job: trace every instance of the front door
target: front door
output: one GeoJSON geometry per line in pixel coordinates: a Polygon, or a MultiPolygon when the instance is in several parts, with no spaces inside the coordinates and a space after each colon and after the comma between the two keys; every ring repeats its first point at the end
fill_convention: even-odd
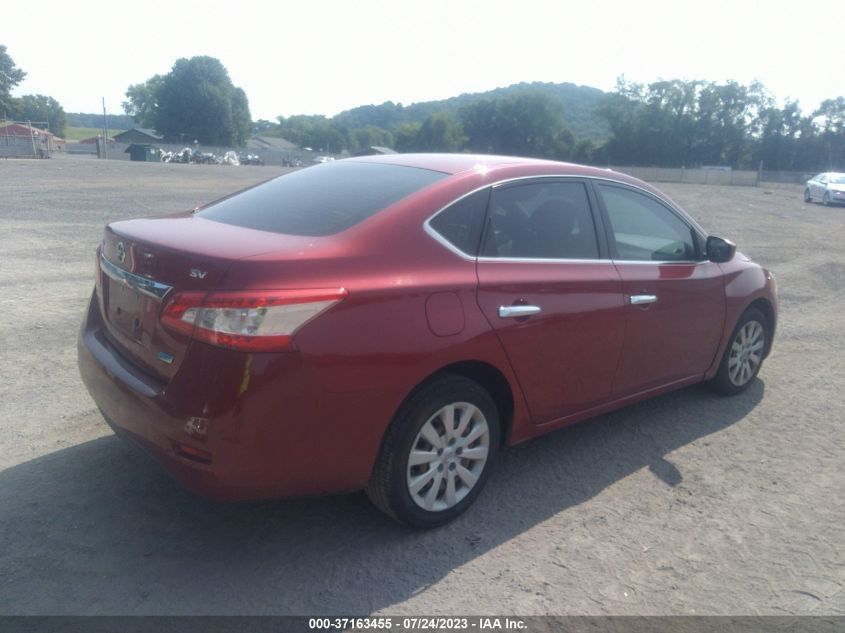
{"type": "Polygon", "coordinates": [[[617,185],[597,184],[596,188],[603,203],[611,251],[623,285],[626,329],[625,340],[613,387],[614,396],[621,397],[703,374],[713,362],[723,331],[725,314],[724,280],[719,265],[702,259],[701,243],[694,230],[682,217],[660,201],[644,192],[617,185]]]}

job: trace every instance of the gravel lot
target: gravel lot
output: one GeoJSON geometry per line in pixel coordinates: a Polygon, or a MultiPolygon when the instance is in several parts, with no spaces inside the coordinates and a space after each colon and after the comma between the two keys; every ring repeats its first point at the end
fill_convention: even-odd
{"type": "Polygon", "coordinates": [[[749,391],[733,399],[720,398],[697,386],[523,444],[505,454],[478,503],[465,516],[441,530],[425,533],[406,530],[385,519],[360,495],[222,506],[191,497],[138,453],[112,436],[84,389],[76,371],[75,337],[93,281],[93,253],[106,221],[188,208],[282,172],[273,168],[149,164],[81,159],[0,162],[0,595],[0,614],[569,614],[845,614],[845,403],[845,210],[803,204],[799,187],[783,189],[674,185],[661,186],[714,233],[728,237],[777,275],[782,313],[773,353],[749,391]]]}

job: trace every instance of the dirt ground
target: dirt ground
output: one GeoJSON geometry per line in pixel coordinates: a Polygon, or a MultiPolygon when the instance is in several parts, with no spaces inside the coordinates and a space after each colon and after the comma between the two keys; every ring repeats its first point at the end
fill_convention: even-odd
{"type": "Polygon", "coordinates": [[[221,506],[192,497],[107,429],[82,385],[76,370],[75,338],[93,282],[93,254],[106,221],[185,209],[281,172],[272,168],[148,164],[82,159],[0,162],[0,602],[0,614],[647,614],[845,614],[845,319],[845,209],[803,204],[800,187],[771,189],[670,184],[661,187],[716,234],[728,237],[775,273],[780,291],[780,322],[773,352],[752,387],[738,398],[722,399],[699,387],[686,389],[516,447],[504,454],[483,495],[467,514],[445,528],[425,533],[406,530],[385,519],[360,495],[221,506]]]}

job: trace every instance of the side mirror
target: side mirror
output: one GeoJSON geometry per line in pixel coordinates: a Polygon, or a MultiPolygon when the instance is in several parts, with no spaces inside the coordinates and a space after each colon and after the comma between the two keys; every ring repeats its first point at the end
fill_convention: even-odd
{"type": "Polygon", "coordinates": [[[711,235],[707,237],[705,250],[707,258],[712,262],[717,263],[724,263],[732,260],[736,252],[736,244],[729,240],[711,235]]]}

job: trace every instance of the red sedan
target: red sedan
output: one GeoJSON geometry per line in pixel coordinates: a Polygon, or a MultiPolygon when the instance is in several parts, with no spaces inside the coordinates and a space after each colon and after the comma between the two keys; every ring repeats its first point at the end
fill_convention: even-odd
{"type": "Polygon", "coordinates": [[[337,161],[296,171],[188,213],[110,223],[96,257],[97,281],[79,338],[79,367],[86,386],[114,431],[146,447],[184,486],[214,499],[237,500],[365,489],[377,506],[400,521],[425,528],[445,523],[464,511],[478,496],[501,449],[558,428],[670,390],[708,380],[725,395],[739,393],[752,383],[770,349],[777,316],[773,275],[736,251],[732,242],[709,235],[671,200],[647,183],[607,170],[533,159],[462,155],[394,155],[337,161]]]}

